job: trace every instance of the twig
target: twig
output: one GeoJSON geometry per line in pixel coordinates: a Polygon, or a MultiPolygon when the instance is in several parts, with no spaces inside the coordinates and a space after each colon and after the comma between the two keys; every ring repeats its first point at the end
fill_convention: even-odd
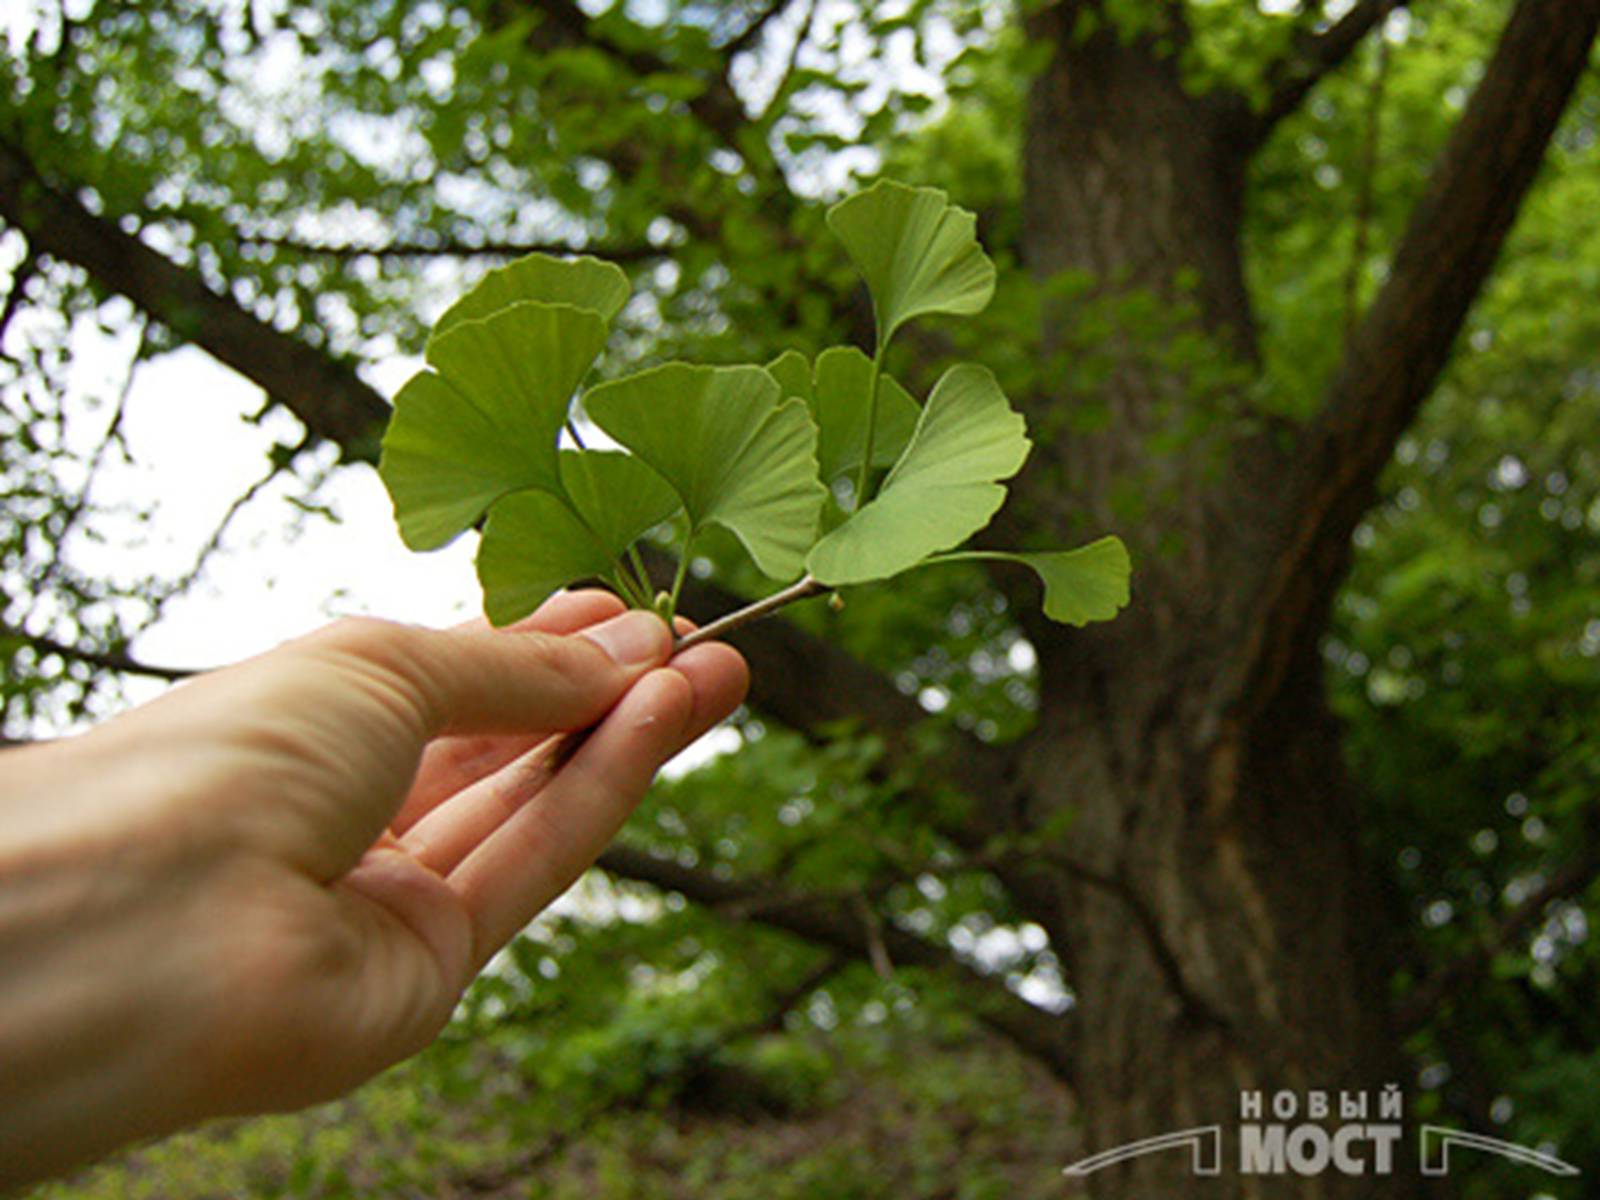
{"type": "Polygon", "coordinates": [[[883,980],[892,979],[894,971],[893,963],[884,941],[881,919],[876,910],[858,893],[853,898],[853,904],[861,919],[869,953],[869,960],[876,975],[883,980]]]}
{"type": "Polygon", "coordinates": [[[312,256],[342,260],[368,257],[384,259],[411,258],[430,258],[519,257],[533,253],[600,256],[613,261],[637,262],[671,255],[672,248],[644,243],[577,245],[556,241],[495,241],[473,242],[451,239],[405,241],[399,240],[381,244],[345,243],[326,243],[282,235],[240,235],[237,239],[239,244],[312,256]]]}
{"type": "Polygon", "coordinates": [[[677,640],[674,652],[681,652],[703,642],[720,638],[747,624],[771,614],[792,603],[825,593],[831,589],[807,574],[802,579],[786,588],[734,612],[717,619],[677,640]]]}
{"type": "Polygon", "coordinates": [[[752,17],[744,29],[718,48],[725,62],[730,62],[733,57],[751,48],[760,37],[768,24],[786,5],[786,0],[776,0],[767,4],[752,17]]]}
{"type": "Polygon", "coordinates": [[[771,116],[775,107],[783,98],[795,71],[801,49],[809,39],[816,14],[815,0],[807,0],[782,69],[778,74],[776,83],[770,97],[756,119],[764,122],[771,116]]]}
{"type": "Polygon", "coordinates": [[[137,371],[143,361],[148,343],[148,321],[141,321],[136,345],[116,401],[114,411],[105,432],[90,457],[84,473],[84,481],[76,497],[67,507],[59,531],[53,540],[50,558],[32,582],[31,589],[34,594],[42,596],[60,572],[67,542],[88,507],[91,492],[109,447],[114,444],[121,444],[126,458],[126,444],[123,440],[122,428],[137,371]]]}
{"type": "Polygon", "coordinates": [[[100,651],[75,647],[47,636],[29,634],[19,629],[0,626],[0,641],[13,641],[33,649],[43,656],[54,656],[124,674],[138,674],[171,681],[178,681],[199,673],[194,669],[171,667],[139,662],[120,651],[100,651]]]}
{"type": "Polygon", "coordinates": [[[1585,845],[1576,857],[1508,912],[1463,954],[1442,964],[1430,975],[1421,980],[1399,1006],[1396,1023],[1404,1030],[1413,1030],[1427,1021],[1450,995],[1470,985],[1490,967],[1496,955],[1508,950],[1516,941],[1546,918],[1548,906],[1581,895],[1600,875],[1600,807],[1585,813],[1585,845]]]}

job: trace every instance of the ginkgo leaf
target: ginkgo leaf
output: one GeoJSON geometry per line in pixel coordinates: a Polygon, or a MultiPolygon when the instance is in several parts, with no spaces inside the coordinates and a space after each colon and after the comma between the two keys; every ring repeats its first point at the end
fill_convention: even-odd
{"type": "MultiPolygon", "coordinates": [[[[870,408],[871,359],[854,347],[832,347],[817,357],[814,371],[801,353],[791,350],[767,366],[787,394],[805,399],[819,432],[818,459],[821,479],[828,484],[858,468],[865,450],[868,415],[870,408]]],[[[873,467],[883,467],[894,463],[909,441],[921,412],[916,402],[899,383],[883,374],[879,381],[877,430],[874,438],[873,467]]]]}
{"type": "Polygon", "coordinates": [[[680,505],[671,488],[641,460],[615,451],[562,451],[559,464],[566,497],[539,490],[522,490],[503,497],[491,507],[477,557],[477,571],[483,588],[485,612],[494,625],[504,625],[531,613],[556,590],[580,580],[607,575],[637,538],[672,516],[680,505]]]}
{"type": "Polygon", "coordinates": [[[992,373],[979,366],[962,365],[951,368],[935,385],[909,444],[874,498],[814,546],[807,559],[808,570],[820,582],[834,586],[888,578],[961,541],[985,525],[1004,502],[1006,490],[1000,482],[1019,471],[1030,449],[1023,418],[1012,410],[992,373]]]}
{"type": "Polygon", "coordinates": [[[736,535],[762,572],[782,580],[798,575],[815,534],[825,491],[817,476],[816,429],[802,400],[782,400],[778,382],[760,366],[710,367],[673,363],[593,388],[585,398],[585,410],[600,428],[655,469],[675,490],[687,512],[693,533],[708,525],[720,525],[736,535]]]}
{"type": "Polygon", "coordinates": [[[826,221],[844,245],[867,284],[872,297],[879,347],[885,346],[903,323],[917,316],[932,313],[973,314],[987,306],[995,288],[996,270],[976,239],[976,216],[950,204],[946,193],[934,188],[915,188],[884,179],[866,191],[843,199],[828,210],[826,221]]]}
{"type": "Polygon", "coordinates": [[[589,528],[563,499],[546,491],[524,490],[502,497],[490,510],[476,559],[477,571],[484,595],[484,611],[493,625],[503,626],[532,612],[558,589],[577,580],[606,575],[615,562],[589,528]]]}
{"type": "Polygon", "coordinates": [[[1033,569],[1045,585],[1044,613],[1055,621],[1080,627],[1091,622],[1109,620],[1129,603],[1131,570],[1129,554],[1119,538],[1108,536],[1074,550],[1032,553],[976,551],[937,556],[932,562],[986,559],[1019,563],[1033,569]]]}
{"type": "Polygon", "coordinates": [[[427,357],[434,370],[419,373],[400,390],[383,442],[379,472],[391,495],[402,538],[414,550],[441,547],[475,522],[500,495],[530,486],[560,491],[556,442],[576,388],[604,344],[607,328],[598,313],[565,305],[517,303],[483,320],[464,321],[428,344],[427,357]]]}
{"type": "Polygon", "coordinates": [[[614,559],[645,533],[671,518],[682,506],[672,487],[641,459],[615,451],[594,450],[566,451],[560,453],[560,474],[567,499],[614,559]]]}
{"type": "Polygon", "coordinates": [[[613,319],[629,298],[631,287],[626,275],[617,265],[590,257],[563,259],[536,252],[492,270],[445,311],[435,325],[429,341],[436,340],[463,321],[484,319],[519,302],[569,305],[597,313],[605,323],[613,319]]]}
{"type": "Polygon", "coordinates": [[[794,349],[789,349],[767,364],[765,368],[779,384],[782,395],[797,397],[811,404],[814,386],[811,360],[803,353],[794,349]]]}

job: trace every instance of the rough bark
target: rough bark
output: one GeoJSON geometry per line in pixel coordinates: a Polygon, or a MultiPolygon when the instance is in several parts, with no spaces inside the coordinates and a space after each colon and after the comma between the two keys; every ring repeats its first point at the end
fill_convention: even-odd
{"type": "MultiPolygon", "coordinates": [[[[1342,765],[1338,731],[1323,702],[1318,644],[1330,599],[1348,565],[1348,533],[1374,497],[1376,475],[1433,384],[1509,230],[1594,41],[1600,0],[1523,0],[1416,210],[1384,290],[1353,335],[1345,362],[1329,385],[1325,413],[1294,440],[1208,440],[1161,460],[1147,448],[1167,400],[1186,388],[1153,357],[1132,355],[1099,397],[1114,417],[1104,434],[1055,438],[1022,483],[1022,502],[1066,532],[1062,491],[1106,525],[1119,526],[1116,498],[1132,485],[1151,503],[1123,533],[1136,547],[1135,605],[1113,625],[1079,632],[1034,627],[1043,678],[1041,724],[1022,749],[1021,778],[1033,818],[1071,811],[1066,843],[1090,877],[1068,880],[1048,924],[1079,996],[1076,1076],[1091,1151],[1186,1127],[1235,1121],[1241,1090],[1375,1089],[1403,1078],[1397,1032],[1385,1000],[1396,921],[1362,852],[1352,787],[1342,765]]],[[[1243,357],[1253,353],[1253,324],[1238,254],[1246,165],[1261,134],[1260,119],[1222,100],[1190,97],[1153,45],[1067,36],[1077,5],[1065,5],[1036,16],[1033,35],[1058,41],[1053,65],[1034,83],[1029,113],[1026,260],[1038,274],[1084,270],[1110,288],[1144,287],[1166,296],[1184,272],[1198,273],[1199,320],[1243,357]]],[[[1233,1172],[1198,1181],[1181,1154],[1136,1159],[1090,1177],[1093,1194],[1108,1197],[1404,1195],[1404,1183],[1328,1175],[1267,1181],[1233,1172]]],[[[1303,72],[1284,75],[1283,104],[1305,93],[1303,72]]],[[[1048,428],[1052,397],[1038,397],[1029,423],[1048,428]]],[[[1392,6],[1372,3],[1355,10],[1365,20],[1392,6]]]]}

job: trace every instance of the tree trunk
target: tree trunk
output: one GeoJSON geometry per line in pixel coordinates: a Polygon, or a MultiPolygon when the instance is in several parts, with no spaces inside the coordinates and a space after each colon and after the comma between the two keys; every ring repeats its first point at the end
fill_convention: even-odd
{"type": "MultiPolygon", "coordinates": [[[[1049,924],[1078,997],[1077,1079],[1088,1154],[1197,1125],[1236,1129],[1243,1092],[1378,1091],[1401,1078],[1385,999],[1390,923],[1364,858],[1335,726],[1324,705],[1317,645],[1308,640],[1273,695],[1236,707],[1248,716],[1218,727],[1214,684],[1249,629],[1223,598],[1240,590],[1241,556],[1254,541],[1267,556],[1270,539],[1239,536],[1233,447],[1199,444],[1163,457],[1147,445],[1187,383],[1133,344],[1098,400],[1113,413],[1105,433],[1053,439],[1037,453],[1046,465],[1022,480],[1023,511],[1048,513],[1062,491],[1134,545],[1136,602],[1116,623],[1080,631],[1035,625],[1042,677],[1040,725],[1024,747],[1020,778],[1030,821],[1068,810],[1058,908],[1049,924]],[[1118,495],[1146,497],[1136,522],[1118,521],[1118,495]]],[[[1033,34],[1059,39],[1054,64],[1036,81],[1030,104],[1025,255],[1035,274],[1088,271],[1106,294],[1139,287],[1171,299],[1188,274],[1202,325],[1239,357],[1254,358],[1254,332],[1239,254],[1247,144],[1238,107],[1188,96],[1170,60],[1104,33],[1073,44],[1045,16],[1033,34]]],[[[1232,1140],[1225,1141],[1221,1179],[1195,1176],[1188,1154],[1170,1151],[1113,1165],[1089,1177],[1094,1195],[1125,1197],[1402,1195],[1397,1179],[1347,1178],[1336,1171],[1277,1177],[1241,1174],[1232,1140]]],[[[1048,426],[1049,397],[1037,399],[1029,423],[1048,426]]],[[[1073,536],[1066,520],[1040,534],[1073,536]]]]}

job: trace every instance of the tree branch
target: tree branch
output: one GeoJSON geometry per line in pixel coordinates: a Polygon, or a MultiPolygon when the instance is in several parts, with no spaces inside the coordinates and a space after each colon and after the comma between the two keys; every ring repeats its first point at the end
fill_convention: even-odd
{"type": "Polygon", "coordinates": [[[1408,0],[1359,0],[1342,18],[1320,33],[1304,33],[1295,38],[1287,54],[1267,69],[1268,101],[1256,119],[1252,134],[1257,142],[1263,140],[1278,123],[1296,111],[1316,84],[1343,65],[1371,32],[1393,12],[1407,4],[1408,0]]]}
{"type": "Polygon", "coordinates": [[[0,627],[0,642],[13,642],[32,648],[44,656],[54,656],[119,673],[140,675],[172,681],[182,680],[199,672],[191,669],[170,667],[145,663],[134,659],[121,650],[99,651],[72,646],[46,636],[29,634],[17,629],[0,627]]]}
{"type": "MultiPolygon", "coordinates": [[[[782,5],[773,5],[773,10],[756,19],[746,30],[722,48],[721,70],[703,79],[706,87],[686,103],[687,110],[719,141],[748,161],[748,147],[741,135],[750,119],[731,81],[732,59],[746,47],[745,37],[756,34],[782,5]]],[[[587,43],[605,50],[637,76],[668,73],[685,73],[687,69],[652,51],[620,45],[596,27],[594,20],[572,0],[540,0],[536,8],[568,42],[587,43]]],[[[762,175],[773,175],[778,167],[769,152],[760,163],[749,164],[762,175]]]]}
{"type": "MultiPolygon", "coordinates": [[[[948,950],[891,925],[881,928],[882,949],[898,964],[929,969],[953,980],[972,1000],[972,1011],[982,1022],[1043,1063],[1064,1082],[1072,1083],[1071,1027],[1068,1021],[1037,1008],[1010,991],[1002,981],[963,963],[948,950]]],[[[864,961],[872,961],[872,936],[848,901],[783,894],[751,907],[757,921],[864,961]]],[[[753,882],[722,879],[615,843],[600,856],[599,865],[610,873],[675,892],[703,906],[747,904],[769,890],[753,882]]]]}
{"type": "Polygon", "coordinates": [[[366,257],[392,259],[397,258],[496,257],[513,258],[535,253],[554,255],[590,255],[616,262],[635,262],[671,256],[673,248],[655,246],[648,243],[606,244],[577,246],[559,242],[510,242],[504,241],[470,242],[454,239],[419,241],[393,241],[379,245],[321,243],[290,237],[240,234],[236,238],[240,245],[281,250],[303,255],[344,260],[366,257]]]}
{"type": "MultiPolygon", "coordinates": [[[[839,722],[855,721],[884,739],[891,761],[910,760],[909,734],[929,716],[914,699],[901,693],[886,677],[836,645],[778,617],[742,626],[726,639],[748,658],[752,676],[750,704],[796,731],[820,740],[839,722]]],[[[963,826],[945,832],[969,850],[1010,829],[1005,822],[1012,790],[1010,754],[953,729],[949,748],[922,768],[927,777],[963,792],[972,799],[972,810],[963,826]]],[[[747,603],[715,584],[690,578],[684,586],[682,610],[702,624],[747,603]]],[[[667,573],[667,557],[646,546],[644,554],[654,576],[667,573]]]]}
{"type": "Polygon", "coordinates": [[[350,457],[375,458],[377,434],[387,417],[388,405],[358,378],[353,367],[280,332],[206,286],[197,273],[178,266],[120,228],[114,218],[94,215],[76,199],[48,184],[19,146],[0,136],[0,216],[26,234],[31,250],[83,268],[101,285],[123,295],[153,317],[259,385],[319,437],[337,443],[350,457]]]}
{"type": "Polygon", "coordinates": [[[1288,493],[1289,519],[1268,575],[1255,599],[1242,653],[1219,681],[1222,712],[1248,695],[1256,705],[1272,703],[1299,650],[1317,643],[1311,633],[1349,563],[1351,533],[1373,500],[1378,476],[1445,366],[1466,316],[1492,270],[1585,65],[1600,24],[1600,0],[1519,0],[1486,73],[1440,157],[1396,250],[1388,279],[1348,342],[1343,359],[1329,385],[1321,416],[1309,426],[1286,464],[1281,488],[1288,493]]]}
{"type": "Polygon", "coordinates": [[[1428,1020],[1447,997],[1481,979],[1493,963],[1494,958],[1545,919],[1547,908],[1553,903],[1578,896],[1600,877],[1600,846],[1591,833],[1589,846],[1576,858],[1509,912],[1496,924],[1492,932],[1470,951],[1445,963],[1417,985],[1401,1004],[1397,1019],[1402,1030],[1413,1030],[1428,1020]]]}

